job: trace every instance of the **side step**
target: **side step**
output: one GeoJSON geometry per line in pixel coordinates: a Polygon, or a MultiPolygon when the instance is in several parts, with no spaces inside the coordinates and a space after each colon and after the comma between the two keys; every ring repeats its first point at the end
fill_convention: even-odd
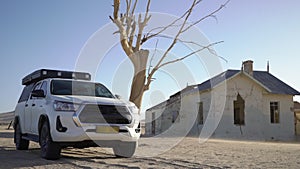
{"type": "Polygon", "coordinates": [[[39,136],[37,135],[27,134],[23,136],[22,137],[22,138],[28,140],[33,141],[38,143],[39,141],[39,136]]]}

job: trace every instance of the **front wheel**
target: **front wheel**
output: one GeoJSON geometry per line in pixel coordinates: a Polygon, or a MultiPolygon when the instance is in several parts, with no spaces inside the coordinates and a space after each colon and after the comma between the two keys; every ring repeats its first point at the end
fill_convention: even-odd
{"type": "Polygon", "coordinates": [[[61,148],[57,143],[53,142],[50,133],[50,131],[48,122],[46,120],[43,125],[40,132],[40,139],[39,141],[41,149],[41,154],[42,158],[48,159],[49,160],[55,160],[60,158],[61,148]]]}
{"type": "Polygon", "coordinates": [[[29,144],[29,140],[26,140],[22,138],[22,134],[20,125],[18,122],[15,127],[14,136],[14,140],[16,147],[17,150],[28,150],[29,144]]]}
{"type": "Polygon", "coordinates": [[[118,157],[124,157],[129,158],[133,156],[137,147],[138,143],[136,142],[120,142],[119,144],[114,146],[113,149],[114,154],[118,157]]]}

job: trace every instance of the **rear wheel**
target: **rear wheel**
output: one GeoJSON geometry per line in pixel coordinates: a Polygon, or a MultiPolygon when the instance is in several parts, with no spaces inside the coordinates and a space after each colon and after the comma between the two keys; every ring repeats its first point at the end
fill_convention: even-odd
{"type": "Polygon", "coordinates": [[[22,138],[22,134],[20,125],[18,122],[15,127],[14,135],[14,139],[17,151],[18,150],[28,150],[29,144],[29,140],[26,140],[22,138]]]}
{"type": "Polygon", "coordinates": [[[40,139],[39,141],[41,149],[41,154],[42,158],[44,158],[50,160],[55,160],[60,158],[61,148],[57,143],[53,142],[50,133],[50,131],[48,122],[46,120],[42,126],[40,133],[40,139]]]}
{"type": "Polygon", "coordinates": [[[114,154],[118,157],[122,157],[129,158],[133,156],[137,147],[138,142],[122,142],[117,145],[113,147],[114,154]]]}

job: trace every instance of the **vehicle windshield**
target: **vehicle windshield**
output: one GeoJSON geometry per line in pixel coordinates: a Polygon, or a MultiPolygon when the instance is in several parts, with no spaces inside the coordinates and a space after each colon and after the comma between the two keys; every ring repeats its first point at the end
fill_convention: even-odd
{"type": "Polygon", "coordinates": [[[99,83],[85,82],[80,81],[60,80],[52,80],[51,85],[51,94],[56,95],[71,95],[84,96],[103,97],[110,98],[114,98],[113,94],[109,91],[106,87],[99,83]]]}

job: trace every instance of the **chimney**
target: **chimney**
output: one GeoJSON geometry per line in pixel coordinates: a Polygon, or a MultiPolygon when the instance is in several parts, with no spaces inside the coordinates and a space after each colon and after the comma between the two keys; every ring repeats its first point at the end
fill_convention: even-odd
{"type": "Polygon", "coordinates": [[[267,71],[269,74],[270,71],[269,60],[267,63],[267,71]]]}
{"type": "Polygon", "coordinates": [[[244,61],[243,64],[243,71],[247,73],[251,76],[253,76],[253,61],[251,60],[246,60],[248,61],[244,61]]]}

